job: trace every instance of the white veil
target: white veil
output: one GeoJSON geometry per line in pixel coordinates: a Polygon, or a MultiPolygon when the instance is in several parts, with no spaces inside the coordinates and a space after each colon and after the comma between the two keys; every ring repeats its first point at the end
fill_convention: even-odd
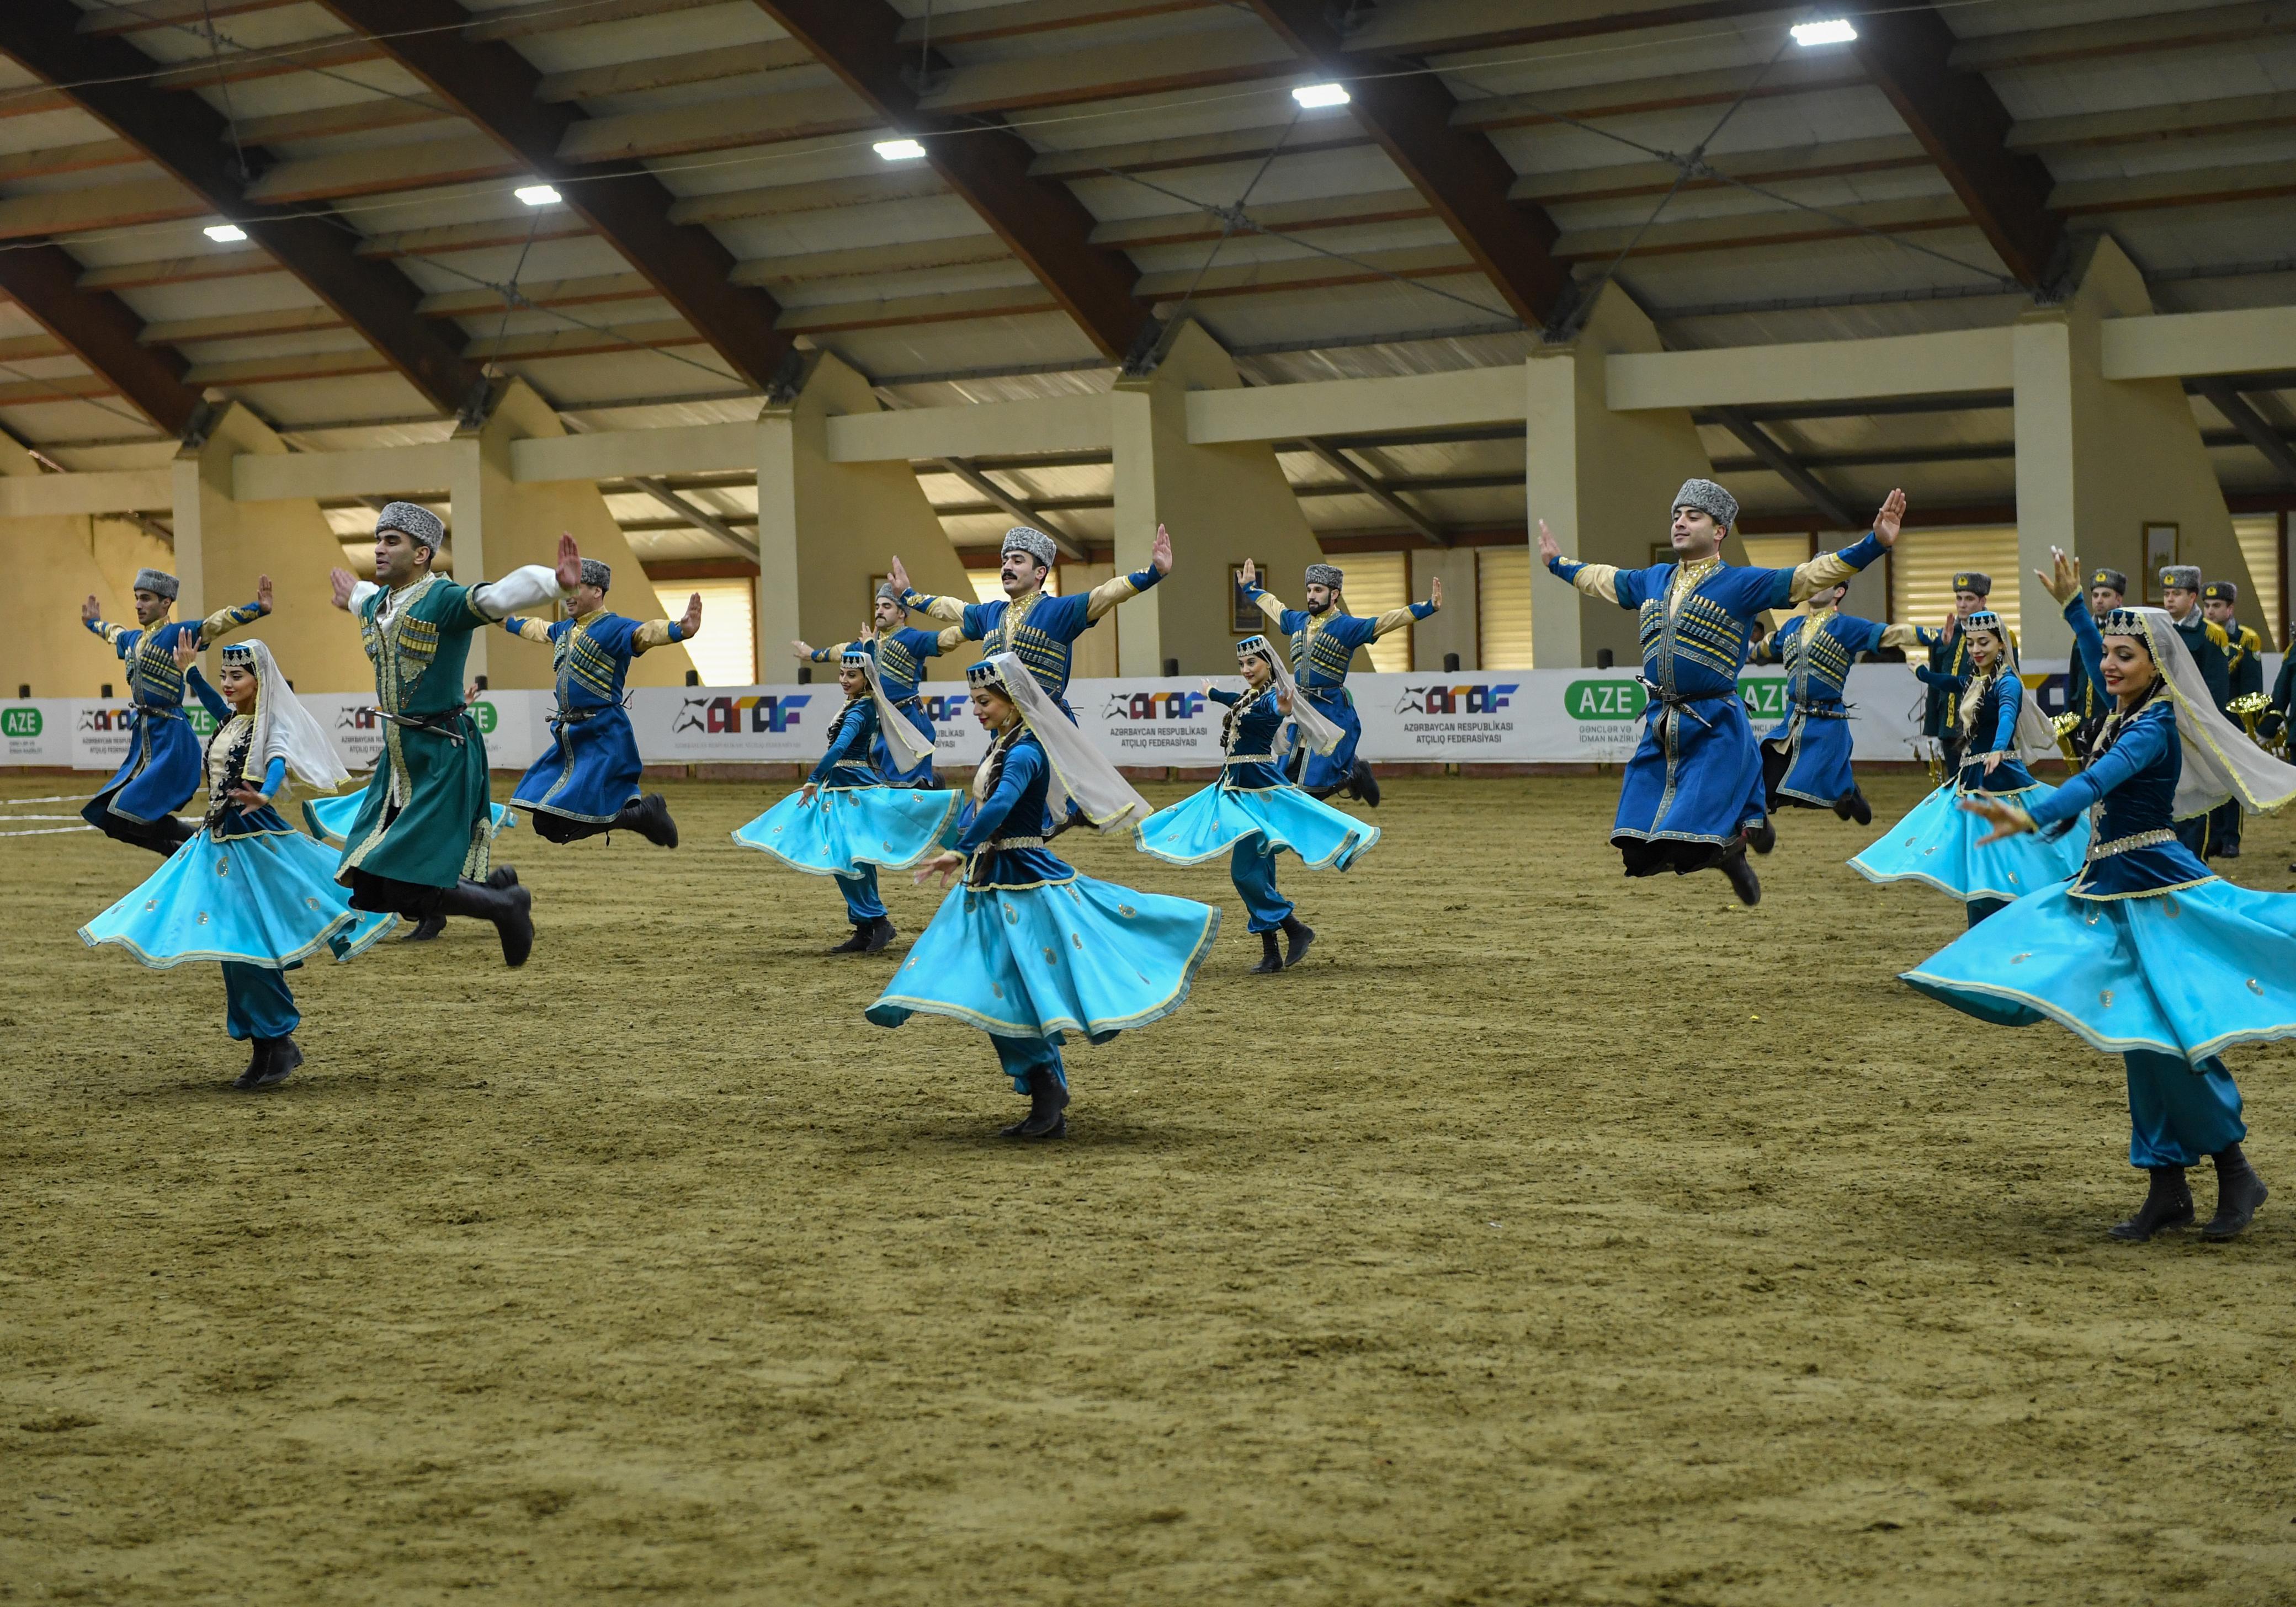
{"type": "MultiPolygon", "coordinates": [[[[1278,695],[1280,705],[1289,703],[1291,721],[1302,742],[1316,752],[1329,755],[1342,742],[1344,733],[1300,693],[1281,654],[1265,636],[1259,638],[1267,647],[1265,656],[1273,671],[1272,686],[1278,695]]],[[[1281,759],[1289,750],[1289,742],[1279,726],[1275,757],[1281,759]]]]}
{"type": "Polygon", "coordinates": [[[332,792],[350,775],[320,724],[291,689],[266,643],[251,637],[232,645],[250,649],[255,664],[258,689],[250,747],[255,773],[250,782],[258,782],[271,758],[283,758],[290,772],[316,791],[332,792]]]}
{"type": "Polygon", "coordinates": [[[865,655],[865,670],[881,727],[892,751],[906,754],[911,768],[936,756],[936,740],[918,731],[885,693],[874,654],[865,655]]]}
{"type": "Polygon", "coordinates": [[[2268,756],[2217,709],[2205,681],[2169,616],[2161,609],[2143,607],[2124,611],[2136,615],[2144,628],[2144,639],[2174,704],[2183,761],[2172,811],[2175,818],[2190,818],[2235,798],[2248,813],[2267,813],[2296,798],[2296,768],[2268,756]]]}
{"type": "Polygon", "coordinates": [[[1074,799],[1087,821],[1103,833],[1144,822],[1153,810],[1066,715],[1048,698],[1037,682],[1013,653],[1004,652],[988,658],[1028,730],[1037,738],[1051,762],[1055,785],[1048,791],[1048,808],[1056,819],[1062,816],[1062,799],[1074,799]]]}

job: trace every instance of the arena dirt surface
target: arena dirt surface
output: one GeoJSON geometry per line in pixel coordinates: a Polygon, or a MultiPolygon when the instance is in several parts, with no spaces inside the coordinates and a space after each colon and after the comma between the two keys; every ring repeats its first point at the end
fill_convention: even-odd
{"type": "MultiPolygon", "coordinates": [[[[1063,843],[1089,874],[1219,901],[1228,929],[1184,1014],[1105,1048],[1075,1051],[1072,1139],[1021,1150],[990,1136],[1018,1108],[978,1035],[925,1020],[887,1032],[860,1019],[893,961],[824,956],[843,929],[834,889],[729,845],[726,834],[782,789],[672,785],[686,845],[503,843],[537,897],[542,936],[528,969],[506,973],[488,929],[298,973],[309,1064],[275,1095],[237,1096],[213,967],[154,974],[73,935],[154,862],[88,834],[1,840],[0,1602],[1952,1603],[2295,1602],[2296,1046],[2238,1052],[2259,1168],[2281,1191],[2242,1242],[2116,1244],[2102,1230],[2136,1202],[2119,1066],[2056,1029],[1988,1029],[1891,980],[1962,927],[1958,906],[1925,889],[1868,887],[1840,863],[1869,836],[1823,815],[1787,816],[1758,911],[1738,909],[1718,875],[1628,884],[1603,844],[1615,783],[1577,779],[1397,782],[1375,818],[1388,836],[1350,876],[1283,874],[1323,940],[1301,971],[1265,979],[1223,870],[1165,868],[1114,840],[1063,843]]],[[[2296,830],[2254,822],[2239,880],[2284,890],[2296,830]]],[[[933,902],[905,881],[890,892],[904,948],[933,902]]],[[[1916,780],[1877,783],[1885,821],[1912,803],[1916,780]]],[[[86,790],[46,776],[5,783],[4,797],[86,790]]]]}

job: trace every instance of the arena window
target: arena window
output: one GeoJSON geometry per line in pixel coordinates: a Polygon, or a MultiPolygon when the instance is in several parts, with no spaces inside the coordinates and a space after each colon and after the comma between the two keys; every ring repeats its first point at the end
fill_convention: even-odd
{"type": "Polygon", "coordinates": [[[1529,546],[1482,548],[1476,553],[1478,645],[1478,664],[1486,670],[1532,668],[1532,627],[1530,555],[1529,546]]]}
{"type": "Polygon", "coordinates": [[[755,683],[757,669],[752,583],[742,578],[658,582],[653,587],[664,617],[675,619],[684,613],[688,599],[698,592],[703,602],[703,629],[685,649],[704,685],[742,686],[755,683]]]}

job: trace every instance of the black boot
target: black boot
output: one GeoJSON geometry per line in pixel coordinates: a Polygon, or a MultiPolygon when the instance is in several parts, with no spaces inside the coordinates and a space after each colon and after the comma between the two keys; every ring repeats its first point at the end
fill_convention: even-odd
{"type": "Polygon", "coordinates": [[[1250,974],[1266,974],[1277,972],[1284,969],[1279,948],[1278,931],[1273,930],[1262,932],[1263,954],[1259,963],[1251,968],[1250,974]]]}
{"type": "Polygon", "coordinates": [[[611,828],[636,832],[655,845],[668,849],[676,848],[679,840],[678,830],[668,809],[665,798],[660,793],[648,793],[622,808],[611,828]]]}
{"type": "Polygon", "coordinates": [[[2134,1216],[2110,1227],[2109,1235],[2125,1241],[2144,1242],[2160,1231],[2188,1226],[2195,1215],[2193,1199],[2183,1166],[2150,1168],[2150,1186],[2144,1201],[2134,1216]]]}
{"type": "Polygon", "coordinates": [[[1316,934],[1293,915],[1286,915],[1281,926],[1287,941],[1283,968],[1287,970],[1297,965],[1304,959],[1315,939],[1316,934]]]}
{"type": "Polygon", "coordinates": [[[233,1088],[243,1091],[258,1087],[266,1058],[266,1040],[258,1037],[250,1039],[250,1058],[243,1072],[230,1085],[233,1088]]]}
{"type": "Polygon", "coordinates": [[[1750,907],[1758,905],[1762,895],[1759,881],[1747,855],[1745,844],[1733,844],[1717,865],[1728,880],[1734,892],[1742,904],[1750,907]]]}
{"type": "Polygon", "coordinates": [[[1357,759],[1352,767],[1349,783],[1351,793],[1370,808],[1377,808],[1381,802],[1381,790],[1375,775],[1367,761],[1357,759]]]}
{"type": "Polygon", "coordinates": [[[490,869],[484,884],[488,887],[499,890],[521,885],[515,867],[508,865],[496,865],[490,869]]]}
{"type": "Polygon", "coordinates": [[[1835,800],[1832,807],[1838,818],[1847,821],[1853,820],[1861,826],[1870,824],[1872,818],[1871,806],[1860,789],[1854,786],[1850,791],[1835,800]]]}
{"type": "Polygon", "coordinates": [[[283,1082],[304,1061],[304,1055],[291,1036],[268,1040],[266,1062],[253,1086],[258,1088],[267,1088],[283,1082]]]}
{"type": "Polygon", "coordinates": [[[999,1130],[1002,1137],[1033,1140],[1059,1138],[1065,1136],[1065,1109],[1070,1102],[1069,1092],[1051,1070],[1040,1068],[1030,1071],[1029,1090],[1031,1103],[1029,1114],[1021,1121],[999,1130]]]}
{"type": "Polygon", "coordinates": [[[1759,825],[1746,830],[1744,833],[1747,845],[1755,853],[1767,855],[1774,850],[1776,841],[1775,828],[1771,820],[1766,816],[1759,825]]]}
{"type": "Polygon", "coordinates": [[[2218,1207],[2214,1217],[2200,1229],[2202,1238],[2217,1241],[2227,1240],[2240,1234],[2250,1224],[2258,1208],[2268,1199],[2268,1190],[2235,1142],[2213,1156],[2218,1184],[2218,1207]]]}
{"type": "Polygon", "coordinates": [[[439,914],[419,917],[414,928],[406,933],[401,940],[408,942],[418,942],[434,940],[441,935],[447,924],[446,918],[439,914]]]}
{"type": "Polygon", "coordinates": [[[848,940],[825,951],[831,954],[860,954],[867,952],[870,935],[873,929],[873,923],[857,922],[853,926],[848,940]]]}
{"type": "Polygon", "coordinates": [[[496,925],[505,964],[512,969],[524,965],[530,954],[534,938],[530,891],[514,883],[504,888],[465,880],[441,893],[436,910],[437,914],[487,920],[496,925]]]}
{"type": "Polygon", "coordinates": [[[866,931],[864,952],[872,955],[881,953],[898,933],[888,917],[879,916],[866,931]]]}

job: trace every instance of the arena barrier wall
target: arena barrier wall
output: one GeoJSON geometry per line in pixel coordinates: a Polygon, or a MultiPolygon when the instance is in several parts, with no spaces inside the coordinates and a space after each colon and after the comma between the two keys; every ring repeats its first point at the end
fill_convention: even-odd
{"type": "MultiPolygon", "coordinates": [[[[1361,756],[1389,763],[1617,763],[1630,757],[1639,735],[1646,694],[1631,670],[1579,670],[1354,675],[1350,682],[1363,730],[1361,756]]],[[[842,696],[832,680],[807,685],[634,689],[628,710],[647,763],[810,762],[819,755],[842,696]]],[[[1204,695],[1202,680],[1116,678],[1078,679],[1069,695],[1079,724],[1118,765],[1146,767],[1218,765],[1223,707],[1204,695]]],[[[129,739],[126,704],[93,699],[0,701],[0,764],[110,771],[122,760],[129,739]]],[[[1915,758],[1924,691],[1905,665],[1858,665],[1847,685],[1856,757],[1866,761],[1915,758]]],[[[549,744],[550,693],[537,690],[483,693],[474,703],[496,768],[523,768],[549,744]]],[[[303,693],[353,769],[368,769],[382,745],[381,721],[370,710],[371,693],[303,693]]],[[[986,746],[961,683],[928,682],[925,702],[939,732],[939,763],[951,768],[978,762],[986,746]]],[[[1784,717],[1784,676],[1765,668],[1742,676],[1740,688],[1759,732],[1784,717]]],[[[2051,712],[2062,705],[2061,668],[2036,664],[2024,676],[2051,712]]],[[[201,732],[212,728],[203,709],[188,711],[201,732]]],[[[2277,655],[2267,660],[2267,685],[2276,671],[2277,655]]]]}

